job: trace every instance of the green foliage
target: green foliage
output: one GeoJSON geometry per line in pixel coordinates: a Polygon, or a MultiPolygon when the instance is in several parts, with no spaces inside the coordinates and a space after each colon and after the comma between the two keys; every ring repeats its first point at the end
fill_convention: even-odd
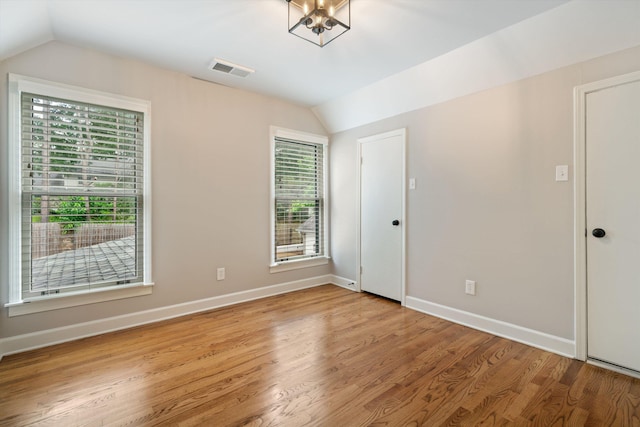
{"type": "Polygon", "coordinates": [[[308,219],[311,215],[312,209],[309,208],[315,208],[316,204],[316,200],[307,200],[303,201],[295,201],[291,203],[290,213],[291,213],[293,221],[302,223],[308,219]]]}
{"type": "Polygon", "coordinates": [[[139,131],[138,117],[137,113],[58,99],[40,97],[23,92],[23,102],[34,104],[28,124],[25,128],[30,134],[30,159],[28,167],[34,180],[34,185],[47,187],[46,193],[31,195],[31,222],[58,222],[65,234],[72,232],[82,223],[136,223],[137,196],[114,196],[113,188],[125,189],[130,185],[131,175],[122,176],[110,166],[118,162],[122,164],[134,162],[139,154],[132,147],[132,140],[139,131]],[[55,194],[58,188],[62,189],[63,185],[84,190],[78,195],[65,195],[55,194]]]}
{"type": "Polygon", "coordinates": [[[35,95],[23,94],[24,102],[31,102],[38,107],[33,109],[27,128],[30,134],[32,160],[29,166],[35,178],[67,178],[84,180],[83,185],[90,186],[91,176],[86,176],[91,170],[90,165],[95,162],[109,162],[115,159],[135,159],[137,155],[130,144],[137,131],[137,117],[135,113],[57,99],[42,99],[35,95]]]}
{"type": "Polygon", "coordinates": [[[111,222],[122,223],[135,223],[135,197],[121,197],[117,198],[113,197],[89,196],[65,196],[51,202],[54,207],[51,207],[49,221],[61,223],[62,232],[66,234],[76,229],[80,224],[88,222],[93,223],[107,223],[111,222]]]}
{"type": "Polygon", "coordinates": [[[76,223],[84,222],[86,214],[85,203],[84,198],[80,196],[70,196],[65,200],[59,201],[57,209],[53,209],[49,212],[51,213],[50,222],[59,222],[64,233],[74,229],[76,223]]]}
{"type": "Polygon", "coordinates": [[[275,151],[276,222],[283,222],[291,224],[301,224],[316,212],[319,203],[322,181],[322,148],[313,144],[307,144],[299,142],[283,141],[277,141],[275,151]]]}

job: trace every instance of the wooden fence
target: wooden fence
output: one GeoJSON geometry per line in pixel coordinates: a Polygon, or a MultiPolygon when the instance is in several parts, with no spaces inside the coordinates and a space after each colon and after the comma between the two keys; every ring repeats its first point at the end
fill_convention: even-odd
{"type": "Polygon", "coordinates": [[[31,229],[31,242],[32,258],[35,259],[61,252],[61,227],[59,223],[33,223],[31,229]]]}
{"type": "Polygon", "coordinates": [[[75,232],[75,248],[77,249],[127,237],[135,234],[135,224],[110,224],[84,223],[75,232]]]}
{"type": "Polygon", "coordinates": [[[31,243],[32,259],[36,259],[62,252],[64,250],[77,249],[119,239],[130,236],[135,234],[135,224],[107,224],[87,223],[83,224],[72,233],[68,233],[63,237],[60,223],[54,222],[48,222],[46,223],[35,223],[31,224],[31,243]]]}

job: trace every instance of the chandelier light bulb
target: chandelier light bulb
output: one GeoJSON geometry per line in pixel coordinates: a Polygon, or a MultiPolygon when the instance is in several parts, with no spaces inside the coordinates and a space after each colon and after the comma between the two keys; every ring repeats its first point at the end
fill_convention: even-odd
{"type": "Polygon", "coordinates": [[[321,47],[329,43],[350,29],[350,0],[340,0],[336,2],[333,0],[287,0],[289,12],[288,17],[289,24],[288,28],[290,33],[321,47]]]}

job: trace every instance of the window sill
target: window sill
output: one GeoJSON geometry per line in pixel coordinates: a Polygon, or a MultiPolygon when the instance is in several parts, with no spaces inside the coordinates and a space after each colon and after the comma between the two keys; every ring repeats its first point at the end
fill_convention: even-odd
{"type": "Polygon", "coordinates": [[[8,313],[9,317],[17,316],[84,305],[151,294],[152,293],[153,283],[148,284],[136,284],[124,287],[86,291],[75,293],[69,293],[38,298],[34,298],[15,303],[9,303],[4,306],[8,308],[8,313]]]}
{"type": "Polygon", "coordinates": [[[282,262],[273,264],[270,265],[270,273],[275,273],[292,270],[305,268],[318,266],[323,265],[327,265],[329,261],[329,257],[316,257],[314,258],[301,260],[289,261],[282,262]]]}

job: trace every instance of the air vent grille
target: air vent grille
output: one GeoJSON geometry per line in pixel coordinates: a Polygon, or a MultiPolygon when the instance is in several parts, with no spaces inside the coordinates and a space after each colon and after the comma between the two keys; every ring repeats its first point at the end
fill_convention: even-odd
{"type": "Polygon", "coordinates": [[[218,62],[214,64],[212,68],[213,70],[223,72],[228,74],[229,73],[235,68],[232,67],[218,62]]]}
{"type": "Polygon", "coordinates": [[[223,60],[216,58],[211,64],[209,68],[214,71],[221,72],[227,74],[233,75],[239,77],[246,77],[252,73],[256,71],[253,69],[235,64],[228,61],[223,60]]]}

